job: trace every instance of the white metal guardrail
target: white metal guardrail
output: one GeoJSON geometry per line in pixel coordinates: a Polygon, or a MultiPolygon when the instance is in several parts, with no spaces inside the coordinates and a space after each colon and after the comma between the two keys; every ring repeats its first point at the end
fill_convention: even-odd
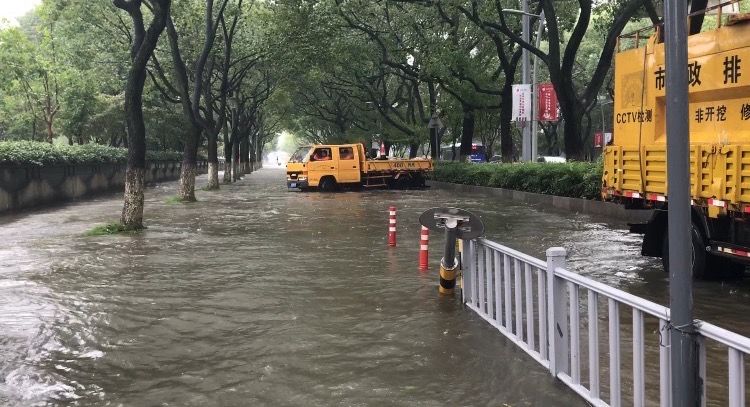
{"type": "MultiPolygon", "coordinates": [[[[464,241],[463,264],[463,299],[464,303],[591,404],[595,406],[620,406],[624,403],[636,406],[652,405],[671,406],[669,334],[669,309],[665,307],[566,270],[564,248],[552,248],[547,251],[547,261],[540,260],[486,239],[464,241]],[[630,321],[619,312],[625,307],[631,315],[630,321]],[[606,320],[606,329],[600,326],[602,320],[606,320]],[[622,345],[628,343],[632,346],[632,350],[622,345]],[[623,353],[631,357],[623,360],[623,353]],[[602,355],[607,362],[602,364],[602,355]]],[[[750,339],[702,321],[696,321],[698,336],[702,405],[706,405],[707,397],[718,400],[717,405],[745,406],[745,356],[750,353],[750,339]],[[707,351],[726,352],[726,368],[706,371],[707,351]],[[710,381],[716,394],[707,392],[707,373],[711,373],[710,381]]]]}

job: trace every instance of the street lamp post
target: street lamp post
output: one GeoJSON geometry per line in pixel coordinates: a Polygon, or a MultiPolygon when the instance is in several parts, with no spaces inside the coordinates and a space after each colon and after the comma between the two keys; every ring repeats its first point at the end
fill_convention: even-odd
{"type": "Polygon", "coordinates": [[[697,390],[699,386],[693,307],[691,249],[691,235],[692,231],[690,195],[689,124],[688,72],[685,68],[688,64],[687,41],[687,8],[684,0],[664,0],[666,89],[667,174],[667,191],[669,199],[668,212],[669,289],[670,319],[672,389],[672,404],[676,406],[698,406],[702,404],[697,390]]]}
{"type": "MultiPolygon", "coordinates": [[[[531,147],[532,160],[535,160],[538,155],[538,128],[539,124],[538,117],[538,89],[537,74],[538,58],[535,54],[533,65],[532,101],[532,128],[531,147]]],[[[539,21],[536,39],[536,49],[540,47],[541,38],[545,25],[544,11],[542,11],[539,16],[539,21]]]]}
{"type": "MultiPolygon", "coordinates": [[[[522,132],[522,153],[523,161],[531,161],[531,136],[529,126],[525,123],[522,132]]],[[[528,7],[528,0],[524,0],[522,3],[523,8],[522,25],[523,39],[526,43],[530,43],[530,37],[528,7]]],[[[524,48],[522,51],[522,80],[524,84],[530,84],[529,67],[529,54],[528,50],[524,48]]],[[[534,121],[533,112],[533,105],[534,101],[532,88],[531,106],[532,104],[532,115],[531,120],[534,121]]]]}
{"type": "MultiPolygon", "coordinates": [[[[530,81],[528,73],[529,53],[525,48],[522,51],[522,79],[525,84],[532,83],[531,102],[531,127],[530,132],[528,126],[523,126],[522,139],[522,161],[533,161],[538,153],[538,127],[537,96],[537,74],[538,58],[535,54],[532,69],[533,73],[533,77],[530,81]]],[[[515,14],[520,14],[523,18],[522,22],[523,40],[530,44],[529,21],[529,17],[537,17],[539,20],[535,45],[537,49],[540,47],[541,38],[545,25],[545,19],[543,10],[539,15],[528,12],[528,0],[524,0],[523,5],[523,10],[509,9],[502,9],[502,13],[515,14]]]]}

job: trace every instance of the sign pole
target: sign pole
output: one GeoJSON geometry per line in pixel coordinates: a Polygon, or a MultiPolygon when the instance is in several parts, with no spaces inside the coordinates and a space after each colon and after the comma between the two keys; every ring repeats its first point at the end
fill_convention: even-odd
{"type": "MultiPolygon", "coordinates": [[[[539,114],[539,87],[537,81],[537,74],[538,58],[535,54],[533,62],[532,87],[532,111],[531,148],[531,160],[535,161],[538,155],[538,128],[541,118],[539,114]]],[[[540,47],[541,38],[545,22],[544,11],[542,11],[539,16],[539,20],[536,39],[536,48],[540,47]]]]}
{"type": "Polygon", "coordinates": [[[687,37],[687,8],[685,0],[664,0],[665,28],[667,161],[668,171],[668,214],[669,286],[671,325],[671,344],[672,402],[674,406],[700,406],[700,401],[697,390],[698,376],[697,350],[694,338],[691,249],[692,226],[691,222],[689,166],[688,78],[687,37]]]}
{"type": "MultiPolygon", "coordinates": [[[[522,161],[531,161],[531,130],[529,126],[522,126],[522,161]]],[[[522,7],[523,14],[522,19],[522,33],[523,39],[526,43],[530,43],[530,30],[529,9],[528,0],[522,0],[522,7]]],[[[529,52],[524,48],[522,51],[522,84],[530,84],[529,59],[529,52]]],[[[532,116],[530,120],[534,120],[532,116]]]]}

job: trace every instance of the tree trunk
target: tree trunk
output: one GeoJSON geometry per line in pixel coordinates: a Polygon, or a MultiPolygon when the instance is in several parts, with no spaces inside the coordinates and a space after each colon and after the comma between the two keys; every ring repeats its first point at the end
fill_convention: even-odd
{"type": "Polygon", "coordinates": [[[264,149],[264,143],[259,143],[256,139],[256,141],[253,145],[254,159],[257,164],[258,168],[262,168],[263,166],[263,160],[262,160],[264,149]]]}
{"type": "Polygon", "coordinates": [[[225,158],[224,168],[223,183],[228,184],[232,183],[232,166],[231,153],[228,160],[225,158]]]}
{"type": "Polygon", "coordinates": [[[181,171],[178,189],[178,197],[185,202],[192,202],[196,201],[195,194],[195,180],[197,172],[197,150],[200,139],[201,131],[200,127],[192,126],[187,137],[185,144],[181,171]]]}
{"type": "Polygon", "coordinates": [[[465,105],[464,108],[462,130],[460,154],[460,161],[465,161],[466,157],[470,156],[472,152],[472,147],[475,125],[475,117],[473,109],[465,105]]]}
{"type": "Polygon", "coordinates": [[[440,160],[440,149],[439,142],[437,134],[439,129],[435,128],[428,129],[428,133],[430,149],[430,154],[433,160],[440,160]]]}
{"type": "Polygon", "coordinates": [[[219,190],[219,178],[218,173],[219,169],[218,154],[218,135],[212,131],[208,136],[208,179],[207,190],[219,190]]]}
{"type": "Polygon", "coordinates": [[[252,168],[250,168],[250,147],[249,142],[246,137],[240,144],[240,163],[241,167],[240,168],[241,174],[248,174],[252,172],[252,168]]]}
{"type": "Polygon", "coordinates": [[[563,131],[564,131],[564,153],[567,158],[580,161],[583,157],[583,148],[581,138],[583,112],[573,97],[561,97],[560,109],[565,119],[563,131]]]}
{"type": "Polygon", "coordinates": [[[412,142],[409,146],[409,158],[412,159],[417,157],[418,155],[419,144],[413,143],[412,142]]]}
{"type": "Polygon", "coordinates": [[[208,182],[205,190],[220,190],[219,181],[219,165],[218,160],[214,162],[208,161],[208,182]]]}
{"type": "MultiPolygon", "coordinates": [[[[167,0],[156,0],[151,3],[153,16],[147,31],[143,32],[143,18],[140,8],[140,4],[128,3],[121,0],[114,0],[115,6],[129,12],[134,24],[134,33],[131,51],[131,66],[129,70],[125,93],[125,105],[128,153],[125,182],[124,203],[120,222],[122,227],[130,230],[143,228],[146,140],[145,127],[143,115],[142,97],[146,78],[146,66],[166,25],[166,19],[170,12],[171,1],[167,0]]],[[[47,130],[51,133],[51,122],[47,130]]]]}
{"type": "Polygon", "coordinates": [[[512,93],[512,81],[506,81],[505,85],[502,90],[501,103],[502,108],[500,111],[500,148],[502,157],[502,161],[507,163],[513,161],[513,137],[511,121],[512,117],[513,96],[512,93]]]}
{"type": "Polygon", "coordinates": [[[224,161],[225,159],[224,167],[224,171],[223,182],[226,184],[230,184],[232,181],[232,143],[229,134],[228,126],[225,126],[224,131],[224,161]]]}
{"type": "Polygon", "coordinates": [[[121,218],[121,225],[125,228],[130,230],[143,228],[144,197],[145,173],[145,168],[139,168],[135,167],[131,168],[129,164],[125,176],[125,180],[124,203],[121,218]]]}
{"type": "Polygon", "coordinates": [[[45,121],[47,134],[47,139],[48,143],[52,144],[54,139],[54,134],[52,126],[52,122],[51,120],[49,121],[45,121]]]}
{"type": "Polygon", "coordinates": [[[700,12],[707,8],[708,4],[708,0],[691,0],[690,3],[690,8],[689,13],[691,14],[695,13],[696,14],[689,18],[689,35],[692,35],[700,33],[703,23],[705,17],[705,13],[700,12]]]}
{"type": "Polygon", "coordinates": [[[232,173],[233,180],[236,181],[240,180],[240,145],[239,140],[235,139],[232,145],[232,153],[233,157],[232,164],[233,164],[232,173]]]}

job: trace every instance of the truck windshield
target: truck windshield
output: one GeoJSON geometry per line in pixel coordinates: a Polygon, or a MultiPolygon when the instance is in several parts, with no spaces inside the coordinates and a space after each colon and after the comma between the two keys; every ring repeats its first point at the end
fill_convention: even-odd
{"type": "Polygon", "coordinates": [[[307,146],[308,147],[301,147],[296,150],[292,155],[290,158],[289,162],[296,163],[300,163],[307,160],[306,159],[309,151],[311,147],[307,146]]]}

